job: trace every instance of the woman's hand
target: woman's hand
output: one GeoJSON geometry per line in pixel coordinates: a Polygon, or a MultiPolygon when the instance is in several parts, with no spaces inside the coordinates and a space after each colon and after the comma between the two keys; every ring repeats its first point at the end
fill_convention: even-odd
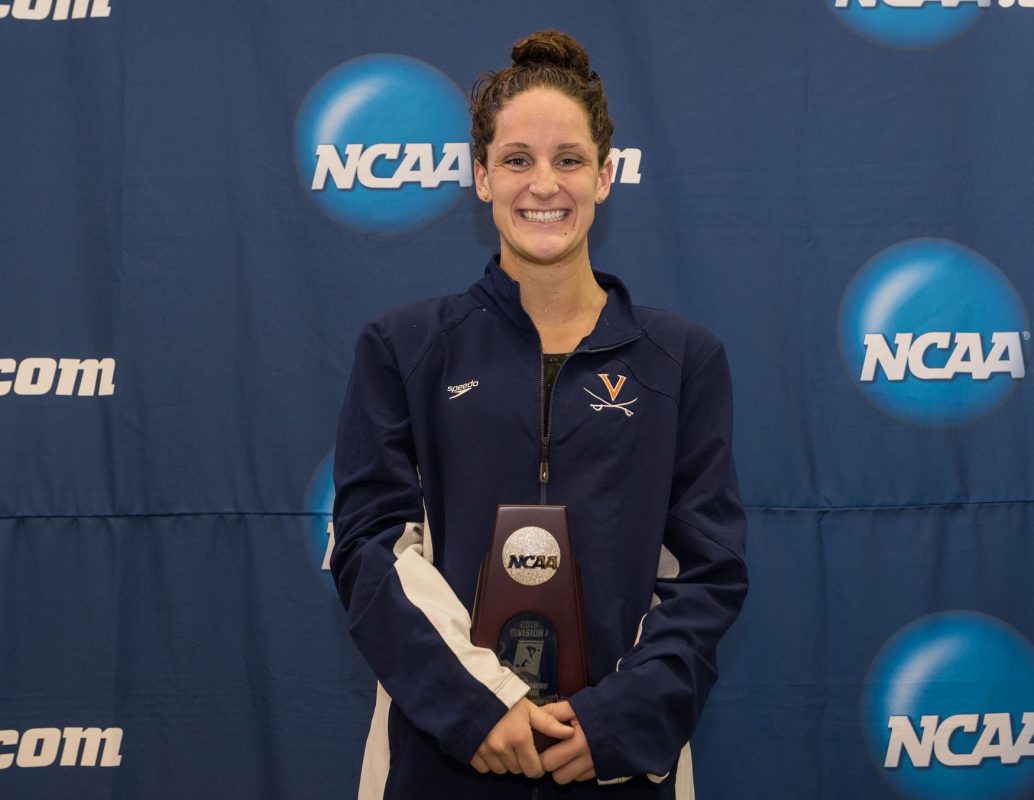
{"type": "Polygon", "coordinates": [[[564,740],[575,735],[575,729],[563,723],[555,714],[548,713],[522,697],[490,731],[469,763],[480,773],[512,774],[522,774],[530,778],[540,778],[545,772],[533,741],[533,731],[538,731],[553,738],[564,740]]]}
{"type": "Polygon", "coordinates": [[[540,754],[541,765],[546,771],[551,772],[554,780],[559,784],[566,784],[572,781],[583,781],[593,779],[596,775],[594,765],[585,735],[577,721],[574,711],[568,701],[562,701],[544,706],[539,710],[550,715],[560,722],[569,722],[573,730],[572,736],[548,748],[540,754]]]}

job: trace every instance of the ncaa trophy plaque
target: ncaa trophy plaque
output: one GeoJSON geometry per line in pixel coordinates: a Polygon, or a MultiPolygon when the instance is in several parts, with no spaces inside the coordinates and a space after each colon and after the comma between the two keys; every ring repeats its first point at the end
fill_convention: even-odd
{"type": "MultiPolygon", "coordinates": [[[[580,575],[572,554],[565,506],[529,505],[502,505],[498,508],[490,550],[481,566],[475,599],[471,639],[472,643],[489,649],[531,687],[527,698],[538,705],[566,698],[588,685],[588,662],[580,575]]],[[[536,733],[536,743],[540,750],[553,741],[536,733]]]]}

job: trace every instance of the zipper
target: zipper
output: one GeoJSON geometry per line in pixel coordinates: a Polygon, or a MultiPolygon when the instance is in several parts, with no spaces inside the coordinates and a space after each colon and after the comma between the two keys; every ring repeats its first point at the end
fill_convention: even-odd
{"type": "MultiPolygon", "coordinates": [[[[545,505],[547,501],[547,488],[549,480],[549,438],[552,413],[548,424],[546,418],[547,400],[545,390],[545,354],[540,333],[536,332],[539,339],[540,353],[540,456],[538,476],[540,504],[545,505]]],[[[548,400],[549,406],[552,412],[552,402],[559,374],[567,360],[558,368],[548,400]]]]}
{"type": "Polygon", "coordinates": [[[549,466],[549,454],[550,438],[553,419],[553,401],[561,372],[573,355],[580,353],[600,353],[618,349],[638,339],[640,334],[609,346],[585,350],[576,350],[571,352],[558,369],[548,399],[550,414],[547,422],[545,415],[546,404],[545,385],[545,354],[540,334],[538,334],[540,349],[540,459],[538,472],[540,504],[546,505],[548,494],[547,490],[550,477],[549,466]]]}

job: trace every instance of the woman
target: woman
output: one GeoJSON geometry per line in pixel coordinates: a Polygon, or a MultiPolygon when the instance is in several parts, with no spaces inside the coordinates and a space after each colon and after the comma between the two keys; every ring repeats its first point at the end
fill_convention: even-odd
{"type": "Polygon", "coordinates": [[[391,311],[361,332],[341,423],[336,460],[336,547],[331,563],[356,641],[378,677],[378,699],[364,760],[360,797],[548,797],[560,791],[571,796],[672,797],[691,780],[687,744],[716,675],[715,645],[738,614],[746,589],[743,521],[731,453],[731,394],[724,350],[706,330],[665,312],[634,306],[618,279],[591,269],[587,238],[596,205],[605,201],[611,185],[610,120],[601,83],[581,46],[567,35],[548,30],[516,43],[511,67],[482,80],[474,92],[473,129],[476,192],[492,209],[501,249],[469,291],[391,311]],[[581,566],[592,685],[567,700],[538,708],[525,698],[529,687],[490,651],[470,644],[470,616],[480,563],[488,549],[496,507],[500,504],[566,504],[574,556],[581,566]],[[539,755],[532,744],[533,730],[559,740],[539,755]]]}

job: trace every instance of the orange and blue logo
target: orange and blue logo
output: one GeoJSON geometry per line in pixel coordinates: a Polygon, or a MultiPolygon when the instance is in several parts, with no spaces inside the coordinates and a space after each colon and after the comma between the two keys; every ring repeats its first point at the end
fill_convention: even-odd
{"type": "Polygon", "coordinates": [[[605,408],[614,408],[622,411],[627,417],[631,417],[635,413],[627,407],[637,402],[638,397],[622,402],[617,402],[621,391],[626,382],[626,376],[618,375],[616,381],[611,379],[610,373],[599,373],[597,375],[603,383],[610,400],[608,401],[585,387],[582,388],[592,397],[596,399],[599,403],[590,403],[590,408],[598,412],[605,408]]]}

